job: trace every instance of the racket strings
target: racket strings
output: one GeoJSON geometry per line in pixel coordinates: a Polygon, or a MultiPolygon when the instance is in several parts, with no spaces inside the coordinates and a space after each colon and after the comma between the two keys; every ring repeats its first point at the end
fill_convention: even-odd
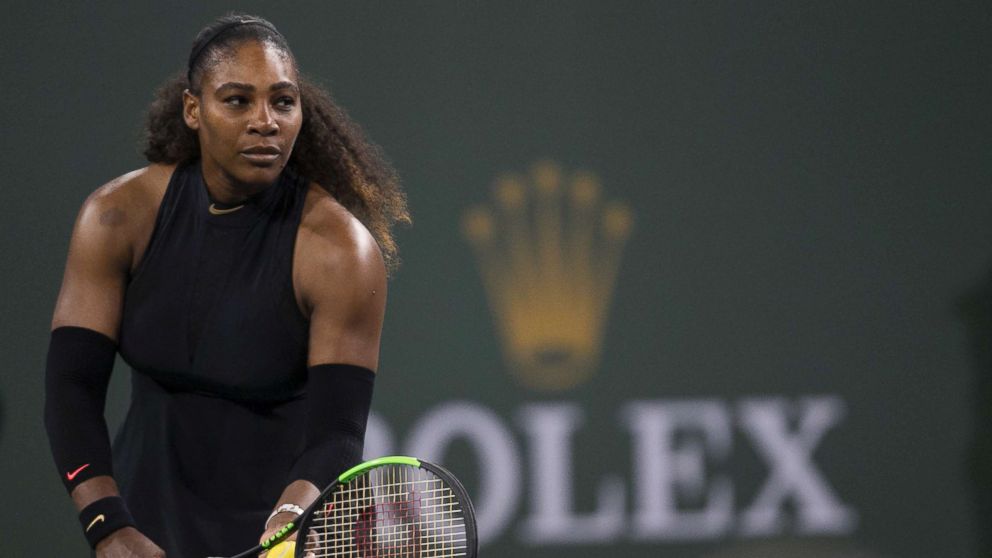
{"type": "Polygon", "coordinates": [[[317,557],[400,558],[447,558],[467,555],[465,519],[457,495],[445,482],[428,471],[410,466],[386,466],[367,472],[336,490],[314,514],[305,538],[305,555],[317,557]]]}
{"type": "MultiPolygon", "coordinates": [[[[337,556],[454,556],[464,553],[465,538],[457,517],[450,516],[440,519],[425,517],[414,517],[410,512],[411,506],[394,502],[385,502],[373,508],[362,509],[358,514],[358,520],[349,521],[348,515],[339,514],[330,523],[331,538],[325,538],[322,545],[329,554],[337,556]],[[424,529],[423,524],[432,521],[436,523],[433,529],[424,529]]],[[[328,531],[327,525],[321,525],[322,530],[328,531]]]]}

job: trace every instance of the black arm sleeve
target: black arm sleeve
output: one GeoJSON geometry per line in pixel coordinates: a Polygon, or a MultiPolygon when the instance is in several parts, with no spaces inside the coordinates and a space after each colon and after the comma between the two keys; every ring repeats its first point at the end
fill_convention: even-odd
{"type": "Polygon", "coordinates": [[[291,469],[290,481],[302,479],[311,482],[321,490],[342,472],[361,461],[365,434],[371,403],[375,373],[367,368],[344,364],[324,364],[310,367],[306,396],[305,449],[291,469]]]}
{"type": "Polygon", "coordinates": [[[116,343],[102,334],[86,328],[67,326],[52,330],[46,366],[44,420],[53,456],[61,478],[68,492],[83,481],[95,476],[112,474],[112,460],[108,430],[104,414],[105,400],[116,351],[116,343]]]}

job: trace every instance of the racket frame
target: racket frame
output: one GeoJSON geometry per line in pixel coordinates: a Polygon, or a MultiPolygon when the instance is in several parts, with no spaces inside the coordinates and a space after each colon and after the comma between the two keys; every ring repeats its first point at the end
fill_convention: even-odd
{"type": "MultiPolygon", "coordinates": [[[[338,486],[345,484],[367,471],[383,466],[394,465],[404,465],[425,470],[435,475],[448,485],[458,500],[464,520],[466,541],[466,558],[475,558],[478,554],[478,535],[474,507],[463,485],[450,471],[438,465],[407,456],[394,455],[382,457],[363,462],[343,472],[328,486],[320,494],[304,511],[296,521],[289,522],[269,538],[252,548],[236,555],[231,558],[253,558],[277,545],[298,530],[303,531],[308,526],[317,507],[323,504],[326,498],[331,495],[338,486]]],[[[297,558],[304,555],[305,544],[298,544],[296,548],[297,558]]]]}

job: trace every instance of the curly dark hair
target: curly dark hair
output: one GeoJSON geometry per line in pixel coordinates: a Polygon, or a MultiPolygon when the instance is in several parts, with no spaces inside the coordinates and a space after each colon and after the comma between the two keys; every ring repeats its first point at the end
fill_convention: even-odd
{"type": "MultiPolygon", "coordinates": [[[[397,247],[391,231],[396,222],[411,223],[405,197],[397,174],[378,146],[367,138],[362,130],[332,98],[328,91],[299,74],[300,100],[302,107],[302,125],[288,164],[297,172],[320,185],[367,227],[378,243],[389,271],[393,271],[398,264],[397,247]]],[[[183,116],[183,91],[187,89],[198,95],[204,73],[245,41],[264,42],[280,51],[298,67],[285,39],[269,22],[256,16],[230,14],[220,18],[200,32],[192,46],[188,69],[172,77],[159,87],[147,112],[145,156],[149,162],[173,164],[200,158],[200,146],[196,132],[186,126],[183,116]]]]}

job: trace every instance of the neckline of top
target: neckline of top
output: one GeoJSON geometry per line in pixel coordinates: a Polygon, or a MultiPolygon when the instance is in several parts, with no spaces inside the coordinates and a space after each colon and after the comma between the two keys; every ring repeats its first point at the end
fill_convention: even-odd
{"type": "Polygon", "coordinates": [[[203,175],[200,160],[192,161],[189,171],[192,172],[197,201],[197,213],[203,217],[208,224],[226,227],[243,227],[252,225],[261,217],[273,211],[277,203],[283,196],[281,195],[294,181],[292,171],[288,169],[283,169],[275,183],[249,198],[242,205],[230,206],[223,204],[217,204],[211,200],[203,175]]]}

